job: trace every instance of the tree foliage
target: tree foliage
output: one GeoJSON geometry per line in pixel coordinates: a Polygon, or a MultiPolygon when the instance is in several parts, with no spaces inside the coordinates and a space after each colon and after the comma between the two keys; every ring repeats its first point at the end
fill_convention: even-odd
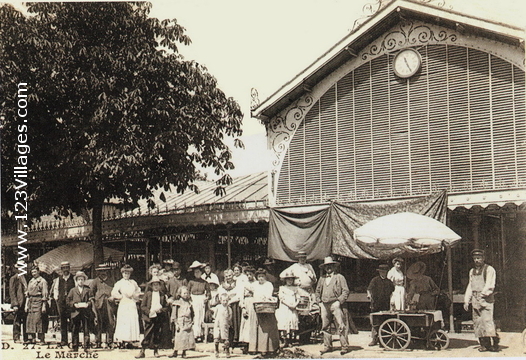
{"type": "MultiPolygon", "coordinates": [[[[226,171],[232,168],[231,153],[223,138],[240,136],[242,115],[237,103],[218,88],[215,78],[200,64],[182,59],[177,46],[190,44],[190,39],[176,20],[161,20],[149,17],[151,4],[142,2],[93,2],[89,3],[27,3],[28,14],[23,14],[9,5],[0,6],[0,64],[2,132],[2,204],[4,209],[12,207],[13,177],[10,172],[17,160],[16,142],[18,118],[16,112],[17,83],[28,83],[28,142],[31,147],[28,183],[30,196],[29,213],[32,218],[55,211],[63,214],[101,207],[104,199],[117,198],[132,202],[152,196],[152,190],[161,187],[167,190],[171,184],[180,192],[192,187],[199,167],[212,167],[219,178],[218,189],[232,181],[226,171]]],[[[97,215],[93,212],[94,229],[97,215]]]]}

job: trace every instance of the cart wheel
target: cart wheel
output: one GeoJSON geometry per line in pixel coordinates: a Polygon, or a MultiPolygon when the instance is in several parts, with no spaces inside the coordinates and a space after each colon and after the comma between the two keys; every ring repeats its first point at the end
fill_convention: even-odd
{"type": "Polygon", "coordinates": [[[448,348],[450,341],[448,334],[443,330],[441,329],[437,329],[439,330],[434,330],[429,334],[428,339],[428,346],[433,349],[439,350],[443,350],[448,348]]]}
{"type": "Polygon", "coordinates": [[[382,346],[387,350],[402,350],[406,349],[409,345],[411,340],[411,331],[406,323],[395,318],[385,320],[380,326],[379,329],[379,340],[382,346]]]}

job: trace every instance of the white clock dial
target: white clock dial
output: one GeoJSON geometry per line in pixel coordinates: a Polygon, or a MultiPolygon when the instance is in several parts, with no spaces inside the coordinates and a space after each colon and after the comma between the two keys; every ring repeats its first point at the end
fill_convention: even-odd
{"type": "Polygon", "coordinates": [[[393,61],[393,70],[397,76],[403,78],[407,78],[412,76],[417,73],[421,66],[421,57],[419,52],[413,49],[404,49],[399,52],[395,57],[393,61]]]}

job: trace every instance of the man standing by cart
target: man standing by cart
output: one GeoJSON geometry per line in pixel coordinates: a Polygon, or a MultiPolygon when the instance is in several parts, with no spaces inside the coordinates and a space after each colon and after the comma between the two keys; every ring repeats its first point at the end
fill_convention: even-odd
{"type": "Polygon", "coordinates": [[[464,304],[464,309],[468,311],[470,301],[472,305],[472,315],[475,335],[478,337],[480,345],[479,351],[483,352],[486,351],[499,352],[499,340],[493,318],[494,304],[494,291],[496,279],[496,272],[493,267],[485,263],[485,255],[483,250],[476,249],[471,252],[475,266],[469,271],[469,282],[465,293],[464,304]]]}
{"type": "MultiPolygon", "coordinates": [[[[367,297],[371,301],[370,305],[371,313],[390,310],[390,303],[391,295],[395,288],[394,284],[387,277],[387,273],[389,270],[389,266],[385,264],[380,264],[378,270],[378,275],[371,280],[367,290],[367,297]]],[[[372,340],[369,346],[374,346],[378,344],[378,326],[373,325],[372,317],[371,316],[372,334],[372,340]]]]}
{"type": "Polygon", "coordinates": [[[325,275],[320,278],[316,290],[316,297],[320,305],[322,321],[322,327],[324,347],[320,354],[323,354],[332,351],[332,335],[330,331],[331,322],[334,320],[337,331],[340,335],[341,351],[341,356],[349,352],[348,335],[348,330],[344,317],[344,313],[342,307],[346,302],[349,295],[349,291],[347,282],[344,276],[335,272],[340,262],[334,261],[331,256],[324,258],[324,263],[319,266],[325,271],[325,275]]]}

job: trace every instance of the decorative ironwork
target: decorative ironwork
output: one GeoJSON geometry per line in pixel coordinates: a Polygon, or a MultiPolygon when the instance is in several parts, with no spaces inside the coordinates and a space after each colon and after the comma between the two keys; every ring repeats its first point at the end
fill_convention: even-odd
{"type": "Polygon", "coordinates": [[[257,89],[253,88],[251,88],[251,102],[250,109],[253,110],[257,108],[260,104],[260,102],[257,89]]]}
{"type": "Polygon", "coordinates": [[[278,167],[281,161],[281,156],[285,153],[286,147],[294,133],[303,120],[307,112],[314,103],[314,99],[310,94],[306,94],[296,101],[294,105],[287,111],[285,115],[279,115],[272,119],[270,123],[270,127],[272,130],[271,146],[277,158],[273,161],[273,166],[278,167]]]}
{"type": "Polygon", "coordinates": [[[415,23],[411,21],[405,21],[400,23],[398,28],[387,33],[383,38],[372,43],[368,48],[363,51],[361,56],[363,60],[367,60],[372,57],[383,54],[383,53],[392,51],[398,48],[409,46],[422,45],[432,42],[437,43],[444,42],[453,43],[457,41],[457,34],[440,28],[433,29],[432,27],[423,23],[415,23]]]}
{"type": "MultiPolygon", "coordinates": [[[[374,16],[378,13],[390,3],[394,0],[375,0],[374,2],[365,4],[362,9],[364,15],[360,18],[355,21],[352,28],[351,32],[354,32],[356,30],[369,19],[374,16]]],[[[422,3],[433,5],[433,6],[443,8],[446,4],[446,0],[417,0],[422,3]]],[[[452,6],[449,6],[448,9],[452,9],[452,6]]]]}

